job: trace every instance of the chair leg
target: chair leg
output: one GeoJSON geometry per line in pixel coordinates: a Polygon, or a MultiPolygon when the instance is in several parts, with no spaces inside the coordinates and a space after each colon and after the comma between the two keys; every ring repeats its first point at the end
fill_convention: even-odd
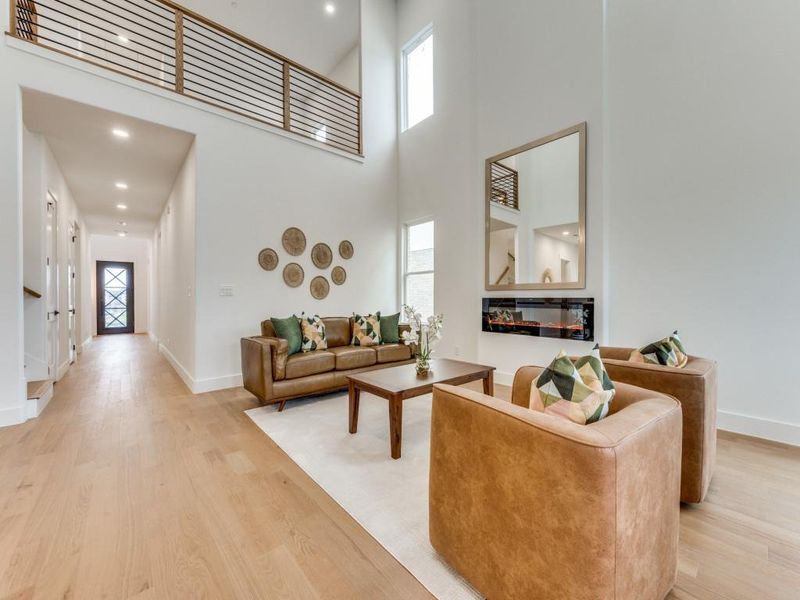
{"type": "Polygon", "coordinates": [[[282,400],[279,405],[278,412],[282,412],[284,409],[286,402],[286,400],[282,400]]]}

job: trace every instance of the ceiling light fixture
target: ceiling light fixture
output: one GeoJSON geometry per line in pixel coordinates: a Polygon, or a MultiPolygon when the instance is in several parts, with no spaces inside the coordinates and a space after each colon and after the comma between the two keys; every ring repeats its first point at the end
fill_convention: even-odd
{"type": "Polygon", "coordinates": [[[124,227],[128,224],[124,221],[119,220],[118,223],[120,226],[124,227]]]}
{"type": "Polygon", "coordinates": [[[127,183],[123,182],[119,182],[115,183],[115,185],[116,188],[122,190],[126,190],[129,188],[128,187],[127,183]]]}
{"type": "Polygon", "coordinates": [[[128,232],[121,231],[119,233],[118,231],[118,236],[121,237],[126,237],[127,233],[128,232]]]}
{"type": "Polygon", "coordinates": [[[125,210],[127,209],[127,205],[123,204],[118,204],[116,205],[117,209],[121,210],[125,210]]]}
{"type": "Polygon", "coordinates": [[[325,5],[325,10],[328,15],[332,15],[336,12],[336,8],[333,2],[326,2],[325,5]]]}
{"type": "Polygon", "coordinates": [[[121,34],[118,34],[117,38],[121,43],[126,44],[130,41],[127,37],[121,34]]]}
{"type": "Polygon", "coordinates": [[[570,235],[570,231],[566,231],[566,230],[562,232],[562,235],[566,236],[570,235]]]}
{"type": "Polygon", "coordinates": [[[130,137],[130,133],[127,130],[119,128],[116,128],[112,129],[112,134],[116,137],[123,139],[127,139],[130,137]]]}

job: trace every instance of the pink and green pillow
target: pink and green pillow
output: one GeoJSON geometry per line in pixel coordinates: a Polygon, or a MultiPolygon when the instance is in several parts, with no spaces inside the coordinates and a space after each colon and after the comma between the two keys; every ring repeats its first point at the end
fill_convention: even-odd
{"type": "Polygon", "coordinates": [[[673,334],[663,339],[645,346],[633,351],[628,359],[632,362],[635,362],[660,365],[678,368],[684,368],[688,362],[688,356],[676,330],[673,334]]]}

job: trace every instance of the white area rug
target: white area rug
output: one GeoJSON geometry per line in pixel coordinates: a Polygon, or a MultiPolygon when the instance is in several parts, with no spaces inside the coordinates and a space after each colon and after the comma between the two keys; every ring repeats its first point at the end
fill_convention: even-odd
{"type": "Polygon", "coordinates": [[[477,599],[482,597],[440,558],[430,544],[428,536],[428,486],[431,396],[427,395],[405,401],[403,417],[402,456],[398,461],[390,458],[388,404],[386,400],[362,392],[357,435],[348,433],[348,398],[346,393],[290,402],[281,414],[273,406],[247,410],[248,416],[270,437],[316,482],[422,583],[435,596],[443,600],[477,599]]]}

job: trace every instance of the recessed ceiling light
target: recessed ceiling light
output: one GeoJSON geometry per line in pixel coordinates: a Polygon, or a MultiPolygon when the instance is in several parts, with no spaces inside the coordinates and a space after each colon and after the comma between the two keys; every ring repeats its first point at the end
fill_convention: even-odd
{"type": "Polygon", "coordinates": [[[566,236],[570,235],[571,232],[566,230],[562,232],[562,235],[566,236]]]}
{"type": "Polygon", "coordinates": [[[127,183],[123,182],[116,182],[115,185],[116,188],[122,190],[126,190],[129,188],[128,187],[127,183]]]}
{"type": "Polygon", "coordinates": [[[112,129],[112,134],[116,137],[123,139],[127,139],[130,137],[130,133],[127,130],[119,128],[116,128],[112,129]]]}
{"type": "Polygon", "coordinates": [[[117,37],[120,42],[124,44],[127,44],[130,40],[126,36],[119,34],[117,37]]]}
{"type": "Polygon", "coordinates": [[[333,2],[326,2],[325,5],[325,10],[327,14],[332,15],[336,12],[336,8],[333,2]]]}
{"type": "Polygon", "coordinates": [[[121,231],[119,233],[118,231],[118,236],[121,237],[126,237],[127,233],[128,232],[121,231]]]}
{"type": "Polygon", "coordinates": [[[127,205],[123,204],[117,204],[116,207],[120,210],[125,210],[127,209],[127,205]]]}

